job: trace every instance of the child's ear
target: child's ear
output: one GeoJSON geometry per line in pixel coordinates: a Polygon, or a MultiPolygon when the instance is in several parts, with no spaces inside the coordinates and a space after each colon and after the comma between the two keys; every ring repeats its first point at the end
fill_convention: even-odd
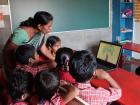
{"type": "Polygon", "coordinates": [[[49,47],[52,47],[51,43],[49,43],[49,47]]]}
{"type": "Polygon", "coordinates": [[[34,64],[34,59],[33,58],[29,58],[29,62],[28,60],[29,64],[33,65],[31,64],[34,64]]]}
{"type": "Polygon", "coordinates": [[[26,95],[24,94],[22,96],[21,94],[21,99],[23,102],[26,98],[26,95]]]}
{"type": "Polygon", "coordinates": [[[21,97],[21,100],[25,100],[25,95],[24,93],[21,97]]]}
{"type": "Polygon", "coordinates": [[[96,76],[96,69],[93,73],[93,76],[96,76]]]}
{"type": "Polygon", "coordinates": [[[23,101],[27,99],[29,95],[28,93],[25,93],[21,95],[21,100],[23,101]]]}
{"type": "Polygon", "coordinates": [[[42,27],[41,28],[41,24],[38,24],[37,27],[40,31],[42,27]]]}

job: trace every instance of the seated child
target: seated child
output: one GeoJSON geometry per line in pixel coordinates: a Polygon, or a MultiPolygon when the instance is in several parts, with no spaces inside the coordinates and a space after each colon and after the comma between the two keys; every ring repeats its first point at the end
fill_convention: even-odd
{"type": "Polygon", "coordinates": [[[75,79],[70,75],[69,70],[69,62],[70,58],[73,54],[73,50],[69,48],[64,47],[59,49],[58,49],[56,53],[56,57],[55,60],[57,64],[57,70],[59,73],[60,80],[64,80],[71,83],[75,83],[75,79]]]}
{"type": "Polygon", "coordinates": [[[68,89],[67,93],[62,96],[61,94],[60,96],[58,89],[59,91],[60,80],[59,82],[59,77],[56,71],[54,70],[45,70],[43,71],[42,71],[36,75],[35,80],[35,88],[37,93],[39,97],[38,100],[38,104],[36,104],[36,105],[40,104],[38,105],[64,105],[70,101],[78,94],[79,90],[73,86],[72,85],[68,85],[67,88],[68,89]]]}
{"type": "MultiPolygon", "coordinates": [[[[53,57],[53,61],[55,59],[55,55],[57,50],[61,47],[61,41],[59,37],[55,36],[52,36],[48,37],[48,38],[46,42],[46,46],[49,52],[47,53],[51,53],[49,54],[53,57]]],[[[45,61],[50,59],[48,58],[47,58],[42,54],[39,52],[40,57],[39,55],[40,62],[41,61],[45,61]]]]}
{"type": "Polygon", "coordinates": [[[17,64],[16,68],[21,68],[21,69],[31,73],[32,73],[34,77],[37,73],[38,72],[47,68],[52,68],[56,66],[52,64],[54,63],[47,63],[39,64],[38,57],[38,56],[35,50],[35,47],[31,45],[25,44],[27,45],[21,45],[16,49],[15,56],[17,64]]]}
{"type": "Polygon", "coordinates": [[[70,68],[70,74],[75,78],[76,82],[78,82],[77,86],[80,90],[79,95],[77,95],[91,105],[105,105],[109,102],[111,102],[117,100],[121,97],[121,89],[114,79],[105,71],[100,69],[96,70],[97,65],[96,60],[93,54],[87,51],[84,50],[80,51],[76,51],[72,57],[69,64],[70,68]],[[111,87],[110,86],[107,90],[101,87],[96,88],[91,86],[90,81],[90,79],[94,76],[98,78],[103,79],[104,79],[108,81],[111,87]]]}
{"type": "Polygon", "coordinates": [[[31,73],[27,72],[24,71],[19,69],[15,69],[10,78],[8,84],[8,88],[10,96],[8,98],[8,104],[5,105],[29,105],[27,101],[26,101],[29,97],[31,92],[32,92],[33,81],[33,77],[31,73]]]}

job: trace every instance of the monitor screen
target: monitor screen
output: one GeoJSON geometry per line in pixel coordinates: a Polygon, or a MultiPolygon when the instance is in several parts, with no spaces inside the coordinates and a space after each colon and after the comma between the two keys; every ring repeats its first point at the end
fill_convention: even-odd
{"type": "Polygon", "coordinates": [[[116,65],[118,61],[120,55],[121,47],[121,46],[113,44],[113,43],[101,41],[99,47],[97,55],[97,59],[99,59],[110,63],[116,65]]]}

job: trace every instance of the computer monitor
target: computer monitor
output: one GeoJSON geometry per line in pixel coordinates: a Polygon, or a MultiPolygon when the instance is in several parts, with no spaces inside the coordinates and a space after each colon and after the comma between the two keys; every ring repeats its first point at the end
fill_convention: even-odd
{"type": "Polygon", "coordinates": [[[98,63],[99,63],[103,64],[107,66],[111,66],[116,67],[118,63],[120,57],[121,51],[122,46],[121,45],[110,42],[104,41],[100,41],[100,42],[96,58],[98,63]]]}

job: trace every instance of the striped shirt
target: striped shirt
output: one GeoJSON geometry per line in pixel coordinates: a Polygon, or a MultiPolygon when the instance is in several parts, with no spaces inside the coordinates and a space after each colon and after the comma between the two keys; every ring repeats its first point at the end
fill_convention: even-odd
{"type": "Polygon", "coordinates": [[[101,87],[97,88],[92,87],[89,83],[78,83],[77,87],[80,89],[79,95],[77,95],[88,103],[90,104],[88,105],[107,105],[108,102],[110,102],[118,100],[121,96],[121,89],[116,89],[111,87],[110,86],[108,90],[101,87]]]}

